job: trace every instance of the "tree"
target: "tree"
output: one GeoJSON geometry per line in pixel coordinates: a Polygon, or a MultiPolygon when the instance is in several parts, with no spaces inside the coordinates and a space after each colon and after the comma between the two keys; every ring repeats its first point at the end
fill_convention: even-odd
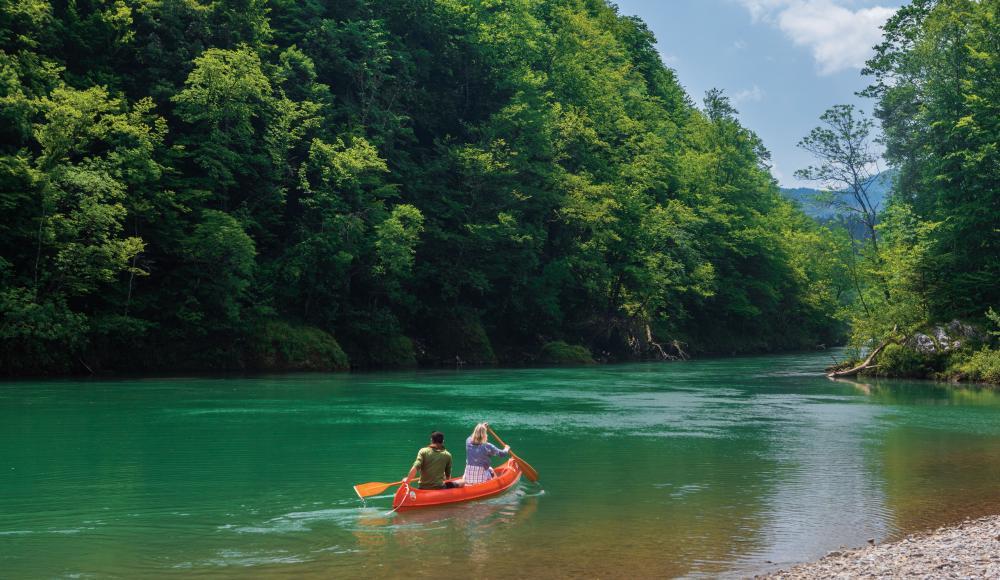
{"type": "Polygon", "coordinates": [[[871,133],[874,123],[853,105],[835,105],[823,113],[820,118],[824,125],[815,128],[797,144],[820,160],[818,165],[795,171],[796,178],[817,182],[828,192],[819,200],[828,204],[844,215],[857,217],[864,225],[868,240],[877,256],[877,237],[876,228],[880,208],[869,193],[875,178],[880,173],[876,155],[871,151],[871,133]]]}
{"type": "Polygon", "coordinates": [[[699,111],[661,60],[648,27],[603,0],[496,1],[420,0],[133,2],[53,2],[18,0],[0,18],[0,343],[5,369],[64,370],[85,364],[95,369],[259,368],[259,353],[308,353],[310,368],[344,368],[339,345],[355,365],[401,366],[423,361],[532,360],[547,342],[583,345],[611,358],[679,356],[683,352],[762,350],[829,342],[840,291],[820,281],[837,241],[782,199],[769,169],[769,154],[721,92],[713,92],[699,111]]]}
{"type": "Polygon", "coordinates": [[[930,249],[920,266],[927,284],[926,294],[934,318],[961,316],[981,319],[984,306],[1000,302],[1000,219],[1000,50],[999,3],[995,0],[979,2],[968,0],[921,0],[897,12],[885,25],[885,37],[865,69],[875,80],[865,93],[877,99],[876,114],[883,123],[887,158],[899,167],[900,200],[907,203],[920,223],[939,224],[929,235],[930,249]]]}
{"type": "Polygon", "coordinates": [[[3,283],[0,293],[0,343],[3,353],[0,358],[5,367],[23,370],[65,369],[76,363],[88,341],[89,323],[95,319],[94,305],[122,272],[143,273],[132,261],[146,248],[143,239],[125,234],[126,202],[133,184],[156,178],[158,168],[151,158],[164,136],[165,128],[152,113],[152,104],[143,100],[131,108],[99,86],[82,91],[63,86],[31,104],[42,116],[34,127],[31,143],[39,152],[36,156],[25,150],[3,158],[4,184],[22,188],[22,195],[1,197],[14,202],[11,214],[31,223],[31,228],[15,228],[6,237],[0,268],[3,283]]]}

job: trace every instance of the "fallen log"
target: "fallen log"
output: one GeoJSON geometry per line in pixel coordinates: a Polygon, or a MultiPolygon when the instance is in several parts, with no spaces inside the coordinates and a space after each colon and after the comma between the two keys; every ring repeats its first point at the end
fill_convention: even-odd
{"type": "Polygon", "coordinates": [[[885,340],[874,349],[862,363],[849,369],[829,372],[826,376],[829,378],[837,378],[855,376],[860,372],[874,366],[873,362],[880,352],[889,344],[897,344],[905,340],[905,337],[900,339],[893,338],[889,338],[885,340]]]}

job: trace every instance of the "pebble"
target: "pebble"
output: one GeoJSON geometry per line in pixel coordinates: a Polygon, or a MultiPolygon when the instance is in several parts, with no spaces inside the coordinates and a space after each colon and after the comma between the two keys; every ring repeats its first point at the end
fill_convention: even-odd
{"type": "Polygon", "coordinates": [[[1000,578],[1000,515],[973,520],[967,520],[956,526],[940,528],[932,532],[912,535],[900,541],[876,545],[869,539],[869,545],[861,548],[831,552],[820,560],[755,577],[763,579],[777,580],[834,578],[842,579],[937,578],[947,577],[975,580],[1000,578]]]}

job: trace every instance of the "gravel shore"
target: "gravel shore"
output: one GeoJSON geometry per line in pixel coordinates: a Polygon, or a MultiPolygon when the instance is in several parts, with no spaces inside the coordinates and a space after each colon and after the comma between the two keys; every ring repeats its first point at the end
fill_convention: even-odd
{"type": "Polygon", "coordinates": [[[1000,579],[1000,516],[991,516],[911,536],[896,542],[848,550],[834,551],[817,561],[756,577],[775,580],[798,579],[913,578],[1000,579]]]}

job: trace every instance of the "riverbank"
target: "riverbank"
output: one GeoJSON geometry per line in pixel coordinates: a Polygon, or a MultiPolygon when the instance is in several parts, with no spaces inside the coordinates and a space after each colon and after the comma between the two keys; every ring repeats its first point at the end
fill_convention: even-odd
{"type": "Polygon", "coordinates": [[[899,541],[850,550],[834,551],[817,561],[757,577],[775,580],[826,578],[883,578],[914,577],[963,578],[1000,578],[1000,515],[965,521],[959,524],[909,536],[899,541]]]}
{"type": "Polygon", "coordinates": [[[827,372],[842,376],[869,376],[879,378],[925,379],[955,383],[977,383],[993,386],[1000,386],[1000,347],[993,338],[998,334],[996,330],[987,330],[975,323],[956,320],[929,326],[904,337],[890,338],[869,353],[864,361],[858,356],[826,368],[827,372]]]}

